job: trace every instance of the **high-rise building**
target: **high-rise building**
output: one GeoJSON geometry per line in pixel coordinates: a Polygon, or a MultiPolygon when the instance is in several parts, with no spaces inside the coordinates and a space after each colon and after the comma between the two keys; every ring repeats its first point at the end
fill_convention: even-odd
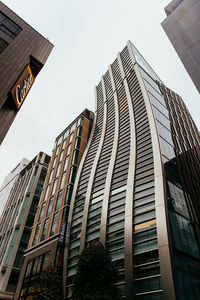
{"type": "Polygon", "coordinates": [[[181,97],[166,87],[130,41],[111,65],[96,87],[96,99],[97,107],[95,120],[90,138],[86,150],[79,167],[74,185],[68,220],[70,230],[67,259],[66,299],[71,299],[73,278],[76,273],[77,264],[80,253],[89,244],[99,242],[106,246],[119,272],[118,286],[122,293],[121,299],[158,299],[173,300],[200,299],[200,292],[199,213],[200,177],[200,142],[199,133],[181,97]]]}
{"type": "Polygon", "coordinates": [[[41,192],[44,182],[50,157],[44,153],[40,152],[37,156],[22,169],[9,194],[9,196],[1,217],[0,228],[0,299],[12,299],[18,282],[19,276],[23,261],[23,256],[28,244],[31,231],[41,192]]]}
{"type": "Polygon", "coordinates": [[[24,158],[20,162],[5,178],[0,189],[0,221],[1,219],[1,215],[8,198],[12,188],[18,177],[21,171],[29,162],[30,161],[24,158]]]}
{"type": "Polygon", "coordinates": [[[34,291],[34,285],[39,279],[41,271],[45,269],[49,265],[55,266],[62,274],[63,270],[63,260],[68,233],[67,226],[67,220],[75,178],[80,161],[86,147],[91,130],[93,121],[93,113],[86,109],[56,138],[46,178],[37,211],[27,251],[26,252],[23,266],[19,281],[19,284],[14,299],[29,299],[34,291]]]}
{"type": "Polygon", "coordinates": [[[161,23],[167,35],[180,58],[187,71],[194,83],[198,91],[200,92],[200,23],[199,19],[200,13],[200,4],[199,0],[172,0],[169,4],[165,9],[167,16],[167,18],[161,23]]]}
{"type": "Polygon", "coordinates": [[[0,0],[0,145],[25,99],[39,72],[45,63],[53,47],[53,45],[4,4],[0,0]]]}

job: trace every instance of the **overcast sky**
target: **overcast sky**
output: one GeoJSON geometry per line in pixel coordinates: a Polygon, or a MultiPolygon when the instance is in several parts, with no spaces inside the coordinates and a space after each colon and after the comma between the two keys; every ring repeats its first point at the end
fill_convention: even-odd
{"type": "Polygon", "coordinates": [[[113,62],[117,53],[123,49],[128,39],[132,41],[166,85],[182,96],[199,129],[200,127],[199,113],[200,109],[200,97],[160,24],[165,17],[164,8],[171,0],[156,0],[152,1],[146,0],[46,0],[28,1],[24,0],[4,0],[2,1],[33,27],[52,42],[55,46],[46,64],[38,76],[31,90],[0,148],[0,185],[5,177],[23,157],[31,159],[41,150],[51,155],[53,143],[57,135],[85,108],[95,110],[94,86],[99,82],[101,75],[105,73],[109,64],[113,62]]]}

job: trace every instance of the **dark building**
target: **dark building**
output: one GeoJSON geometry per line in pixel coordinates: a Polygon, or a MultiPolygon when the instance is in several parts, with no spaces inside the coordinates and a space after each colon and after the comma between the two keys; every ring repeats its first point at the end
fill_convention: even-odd
{"type": "Polygon", "coordinates": [[[96,116],[91,135],[86,151],[81,161],[74,185],[68,220],[70,231],[67,256],[66,299],[72,299],[72,292],[73,278],[76,273],[77,263],[81,252],[88,244],[100,242],[106,246],[119,272],[118,286],[121,290],[123,299],[148,299],[183,300],[200,298],[200,275],[199,228],[200,144],[199,133],[181,97],[166,87],[134,46],[129,41],[126,46],[111,65],[96,87],[96,99],[97,107],[96,116]]]}
{"type": "Polygon", "coordinates": [[[39,201],[47,170],[50,157],[44,153],[40,152],[32,161],[27,164],[27,160],[26,162],[27,166],[22,169],[9,192],[8,198],[1,217],[0,228],[0,299],[13,299],[14,293],[16,289],[23,261],[24,252],[27,248],[31,230],[39,201]]]}
{"type": "Polygon", "coordinates": [[[200,92],[200,22],[199,18],[200,14],[200,4],[199,0],[172,0],[169,4],[165,9],[167,16],[167,18],[161,23],[167,35],[180,58],[187,71],[195,85],[198,91],[200,92]]]}
{"type": "Polygon", "coordinates": [[[41,271],[45,269],[49,265],[53,265],[61,273],[65,274],[66,268],[63,269],[66,244],[68,232],[67,225],[67,221],[70,203],[73,190],[74,182],[79,164],[87,145],[91,130],[93,121],[93,113],[86,109],[56,138],[47,174],[33,226],[28,248],[26,252],[18,287],[14,299],[31,299],[31,296],[34,292],[34,284],[39,281],[41,271]]]}
{"type": "Polygon", "coordinates": [[[53,47],[53,45],[11,10],[0,1],[0,145],[25,99],[33,83],[39,72],[45,63],[53,47]]]}

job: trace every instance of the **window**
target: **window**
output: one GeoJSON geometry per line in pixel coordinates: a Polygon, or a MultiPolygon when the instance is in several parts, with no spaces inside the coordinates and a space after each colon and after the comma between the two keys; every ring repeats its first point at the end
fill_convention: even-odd
{"type": "Polygon", "coordinates": [[[62,196],[62,192],[59,192],[58,195],[56,205],[56,209],[57,211],[60,207],[62,196]]]}
{"type": "Polygon", "coordinates": [[[78,136],[75,141],[75,148],[79,149],[80,147],[81,140],[78,136]]]}
{"type": "Polygon", "coordinates": [[[135,185],[137,186],[145,183],[146,181],[146,183],[150,181],[154,180],[154,175],[152,174],[150,175],[149,175],[145,177],[143,176],[145,178],[139,178],[141,179],[136,178],[135,185]]]}
{"type": "Polygon", "coordinates": [[[72,185],[68,185],[67,190],[65,201],[65,203],[69,204],[70,203],[73,190],[73,186],[72,185]]]}
{"type": "Polygon", "coordinates": [[[41,241],[43,241],[44,240],[46,235],[47,229],[49,218],[45,220],[43,229],[41,237],[41,241]]]}
{"type": "Polygon", "coordinates": [[[77,167],[75,166],[73,166],[70,171],[69,180],[70,183],[74,183],[76,177],[76,173],[77,167]]]}
{"type": "Polygon", "coordinates": [[[77,136],[81,136],[82,132],[82,127],[78,127],[77,134],[77,136]]]}
{"type": "Polygon", "coordinates": [[[159,263],[154,263],[152,264],[143,266],[136,268],[135,269],[135,274],[137,278],[147,277],[159,274],[160,272],[160,270],[159,263]]]}
{"type": "Polygon", "coordinates": [[[140,214],[141,214],[150,210],[155,209],[155,204],[156,203],[153,202],[149,203],[150,204],[140,206],[134,209],[134,213],[135,215],[140,214]]]}
{"type": "Polygon", "coordinates": [[[109,212],[109,216],[112,216],[120,213],[124,211],[125,211],[125,205],[124,204],[120,206],[115,208],[115,209],[110,210],[109,212]]]}
{"type": "Polygon", "coordinates": [[[78,163],[78,157],[79,151],[75,150],[74,150],[73,154],[72,163],[73,164],[77,165],[78,163]]]}
{"type": "Polygon", "coordinates": [[[67,138],[69,134],[69,130],[67,130],[64,135],[64,139],[67,138]]]}
{"type": "Polygon", "coordinates": [[[61,163],[64,153],[64,151],[62,151],[60,155],[60,161],[61,163]]]}
{"type": "Polygon", "coordinates": [[[155,227],[156,225],[156,220],[154,219],[137,225],[135,226],[134,227],[134,232],[136,232],[151,228],[151,227],[155,227]]]}
{"type": "Polygon", "coordinates": [[[97,208],[96,210],[94,210],[88,214],[88,218],[92,218],[98,214],[100,214],[102,209],[102,207],[97,208]]]}
{"type": "Polygon", "coordinates": [[[66,173],[67,172],[63,173],[61,182],[60,187],[61,190],[64,186],[65,179],[66,173]]]}
{"type": "Polygon", "coordinates": [[[89,227],[87,232],[90,233],[92,232],[100,229],[100,221],[96,222],[98,223],[92,224],[93,225],[89,227]]]}
{"type": "Polygon", "coordinates": [[[71,145],[72,144],[68,145],[67,154],[68,156],[70,153],[71,149],[71,145]]]}
{"type": "Polygon", "coordinates": [[[115,239],[114,241],[108,243],[108,247],[109,251],[115,250],[116,249],[123,248],[124,246],[124,239],[123,237],[119,239],[115,239]]]}
{"type": "Polygon", "coordinates": [[[29,233],[25,232],[24,231],[22,238],[22,239],[18,248],[18,249],[15,259],[14,264],[13,266],[17,268],[21,268],[23,263],[24,257],[24,251],[26,250],[28,243],[29,237],[29,233]],[[25,237],[24,239],[23,241],[23,237],[25,237]]]}
{"type": "Polygon", "coordinates": [[[108,229],[107,232],[109,233],[120,229],[124,227],[124,220],[121,221],[117,223],[111,224],[113,225],[108,225],[108,229]]]}
{"type": "Polygon", "coordinates": [[[151,239],[153,240],[148,240],[140,243],[134,244],[134,253],[136,254],[141,252],[145,252],[149,250],[151,250],[157,248],[157,239],[151,239]]]}
{"type": "Polygon", "coordinates": [[[47,212],[47,216],[49,216],[51,214],[53,202],[54,197],[53,196],[50,200],[47,212]]]}
{"type": "Polygon", "coordinates": [[[148,252],[135,255],[135,265],[140,265],[149,263],[154,261],[158,261],[159,260],[158,251],[159,250],[154,250],[149,252],[148,252]]]}
{"type": "Polygon", "coordinates": [[[189,220],[182,216],[177,213],[173,212],[170,211],[170,223],[172,230],[173,239],[175,247],[179,250],[184,252],[195,257],[199,258],[199,252],[196,239],[194,232],[193,226],[190,220],[189,220]]]}
{"type": "Polygon", "coordinates": [[[140,191],[135,194],[135,200],[137,200],[137,199],[145,197],[154,193],[154,187],[152,187],[145,190],[141,191],[140,191]]]}
{"type": "Polygon", "coordinates": [[[71,127],[71,134],[73,132],[76,127],[76,123],[74,123],[71,127]]]}
{"type": "Polygon", "coordinates": [[[56,150],[55,156],[56,155],[57,155],[59,151],[60,147],[59,145],[56,150]]]}
{"type": "Polygon", "coordinates": [[[56,177],[58,177],[60,172],[61,166],[61,162],[58,166],[56,174],[56,177]]]}
{"type": "Polygon", "coordinates": [[[56,191],[57,187],[58,180],[56,179],[54,182],[53,190],[52,191],[52,195],[54,195],[56,191]]]}
{"type": "Polygon", "coordinates": [[[65,149],[66,145],[66,140],[64,140],[62,147],[63,151],[65,149]]]}
{"type": "Polygon", "coordinates": [[[134,235],[134,242],[139,242],[150,239],[155,238],[157,236],[157,232],[155,227],[153,228],[151,228],[151,229],[139,232],[138,233],[134,235]]]}
{"type": "Polygon", "coordinates": [[[149,278],[145,280],[139,280],[135,281],[136,288],[136,292],[139,293],[151,291],[159,290],[161,289],[160,278],[161,277],[155,277],[153,278],[149,278]]]}
{"type": "Polygon", "coordinates": [[[38,223],[37,228],[36,226],[34,238],[32,244],[33,245],[35,245],[37,241],[38,236],[40,227],[40,223],[38,223]]]}
{"type": "Polygon", "coordinates": [[[65,160],[64,168],[63,171],[67,171],[66,170],[68,166],[69,160],[69,156],[67,156],[65,160]]]}
{"type": "Polygon", "coordinates": [[[0,13],[0,30],[4,32],[7,36],[13,39],[22,31],[22,28],[20,27],[14,22],[1,12],[0,13]]]}
{"type": "Polygon", "coordinates": [[[119,230],[121,231],[117,231],[113,233],[107,235],[107,239],[108,243],[114,240],[114,241],[120,239],[124,237],[124,230],[119,230]]]}
{"type": "Polygon", "coordinates": [[[124,220],[124,212],[120,213],[122,214],[118,214],[111,217],[109,217],[109,219],[108,223],[110,224],[118,222],[122,220],[124,220]]]}
{"type": "Polygon", "coordinates": [[[110,252],[110,256],[111,256],[113,260],[121,259],[124,258],[124,248],[120,248],[122,249],[118,249],[110,252]]]}
{"type": "Polygon", "coordinates": [[[44,214],[45,207],[46,203],[45,202],[42,206],[40,213],[39,220],[39,221],[43,218],[44,214]]]}
{"type": "Polygon", "coordinates": [[[99,230],[96,231],[92,233],[87,235],[86,240],[87,242],[92,240],[96,238],[99,238],[100,232],[99,234],[99,230]]]}
{"type": "Polygon", "coordinates": [[[140,199],[139,199],[136,201],[134,201],[134,207],[137,207],[151,202],[155,200],[155,198],[154,194],[150,195],[146,196],[148,197],[144,197],[140,199]]]}
{"type": "Polygon", "coordinates": [[[49,179],[49,184],[51,182],[53,177],[54,169],[52,169],[49,179]]]}
{"type": "Polygon", "coordinates": [[[36,258],[34,262],[32,273],[32,274],[37,273],[41,272],[40,271],[41,266],[42,262],[42,256],[40,256],[36,258]]]}
{"type": "Polygon", "coordinates": [[[72,133],[69,138],[69,143],[71,143],[73,139],[73,133],[72,133]]]}
{"type": "MultiPolygon", "coordinates": [[[[113,190],[112,189],[111,195],[114,195],[123,191],[126,193],[126,190],[127,186],[123,186],[117,189],[113,190]]],[[[112,196],[112,198],[113,198],[113,197],[112,196]]]]}
{"type": "Polygon", "coordinates": [[[89,209],[90,212],[97,209],[102,207],[102,201],[98,201],[98,202],[91,205],[89,209]]]}
{"type": "Polygon", "coordinates": [[[0,37],[0,53],[4,51],[4,50],[8,45],[8,43],[2,39],[0,37]]]}
{"type": "Polygon", "coordinates": [[[67,214],[68,210],[68,207],[64,207],[64,209],[62,211],[62,224],[66,222],[66,218],[68,217],[68,212],[67,214]]]}
{"type": "Polygon", "coordinates": [[[55,157],[53,163],[52,167],[54,168],[55,166],[57,157],[55,157]]]}
{"type": "Polygon", "coordinates": [[[58,216],[59,212],[58,212],[54,214],[51,228],[50,235],[51,236],[55,234],[56,229],[58,222],[58,216]]]}
{"type": "Polygon", "coordinates": [[[120,199],[110,204],[109,207],[110,210],[122,205],[125,203],[125,198],[121,198],[123,199],[120,199]]]}
{"type": "Polygon", "coordinates": [[[46,189],[46,191],[44,201],[46,201],[48,197],[50,186],[49,184],[46,189]]]}
{"type": "MultiPolygon", "coordinates": [[[[71,224],[72,227],[77,225],[81,223],[82,223],[82,216],[79,217],[81,218],[78,218],[73,221],[72,222],[72,226],[71,224]]],[[[96,220],[95,218],[93,222],[97,221],[96,220]]],[[[88,222],[89,224],[90,226],[90,222],[88,222]]],[[[99,219],[98,217],[97,219],[99,219]]],[[[93,220],[93,219],[92,218],[92,220],[93,220]]]]}

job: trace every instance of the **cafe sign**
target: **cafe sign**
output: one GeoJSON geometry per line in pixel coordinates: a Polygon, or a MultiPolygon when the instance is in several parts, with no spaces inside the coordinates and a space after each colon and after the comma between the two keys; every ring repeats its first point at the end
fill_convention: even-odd
{"type": "Polygon", "coordinates": [[[29,65],[28,64],[17,81],[11,91],[11,93],[17,107],[19,110],[26,97],[34,81],[34,78],[31,69],[29,65]]]}

